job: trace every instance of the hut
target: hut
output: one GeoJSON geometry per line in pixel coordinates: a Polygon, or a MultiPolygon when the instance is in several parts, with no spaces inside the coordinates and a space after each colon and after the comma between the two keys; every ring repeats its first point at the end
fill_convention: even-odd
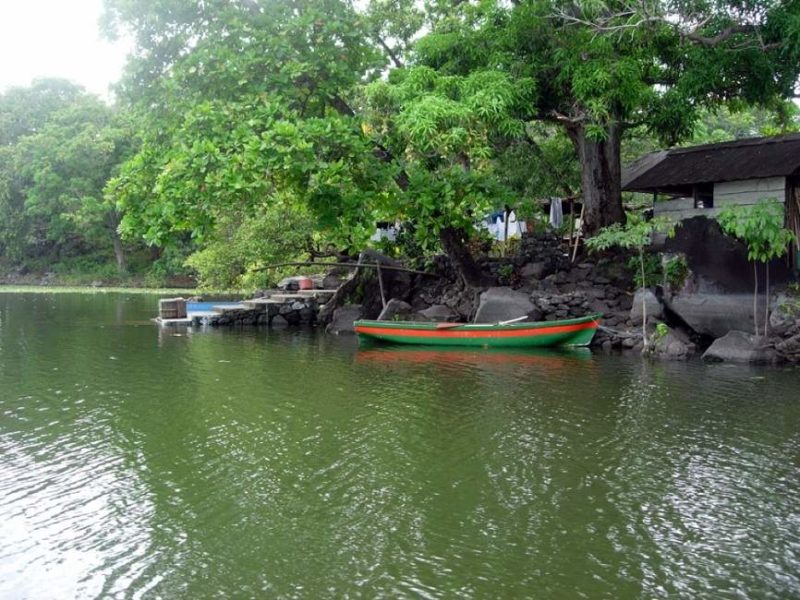
{"type": "Polygon", "coordinates": [[[752,205],[763,199],[773,199],[783,204],[787,227],[796,234],[795,250],[800,251],[800,140],[800,134],[744,139],[728,142],[665,150],[643,156],[623,171],[623,191],[648,193],[653,195],[655,215],[670,216],[677,222],[696,216],[715,217],[724,207],[732,205],[752,205]]]}

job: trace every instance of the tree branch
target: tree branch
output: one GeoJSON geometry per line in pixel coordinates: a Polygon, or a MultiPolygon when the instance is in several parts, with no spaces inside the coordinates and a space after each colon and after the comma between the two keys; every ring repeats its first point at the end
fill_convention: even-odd
{"type": "Polygon", "coordinates": [[[731,26],[724,29],[718,34],[710,37],[698,34],[699,26],[690,32],[681,34],[684,38],[697,43],[705,47],[714,47],[729,39],[736,34],[745,33],[751,33],[757,31],[757,26],[749,24],[743,24],[741,25],[731,26]]]}
{"type": "MultiPolygon", "coordinates": [[[[356,113],[338,94],[329,99],[331,105],[336,111],[345,116],[354,117],[356,113]]],[[[395,158],[391,151],[375,140],[374,145],[373,154],[383,162],[388,163],[394,162],[395,158]]],[[[405,191],[408,189],[410,182],[408,175],[403,168],[394,177],[396,183],[401,190],[405,191]]]]}
{"type": "Polygon", "coordinates": [[[403,62],[399,58],[395,52],[389,46],[381,36],[376,36],[378,42],[388,55],[389,57],[397,68],[403,68],[404,66],[403,62]]]}

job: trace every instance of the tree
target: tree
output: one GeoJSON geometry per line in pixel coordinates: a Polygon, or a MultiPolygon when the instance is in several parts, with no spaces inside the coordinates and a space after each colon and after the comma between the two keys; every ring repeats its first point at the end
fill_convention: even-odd
{"type": "MultiPolygon", "coordinates": [[[[108,192],[126,211],[121,228],[128,235],[143,235],[150,244],[162,245],[187,234],[200,246],[208,239],[220,244],[237,218],[274,220],[282,210],[311,217],[317,231],[344,250],[358,248],[371,236],[383,202],[395,191],[391,176],[398,171],[362,131],[362,121],[348,104],[358,86],[383,64],[366,36],[363,20],[345,3],[334,0],[300,2],[287,0],[265,3],[207,2],[202,5],[175,0],[141,9],[121,0],[107,1],[108,20],[136,33],[138,49],[122,88],[122,96],[136,116],[142,133],[141,149],[108,186],[108,192]]],[[[295,253],[310,247],[313,240],[305,239],[295,253]]]]}
{"type": "Polygon", "coordinates": [[[14,88],[0,98],[0,137],[4,142],[0,149],[0,180],[4,181],[0,195],[0,209],[4,217],[0,226],[0,238],[6,258],[17,264],[32,259],[52,263],[68,257],[113,251],[119,271],[125,271],[124,251],[117,230],[119,215],[114,205],[104,198],[103,189],[107,180],[130,153],[132,136],[111,108],[77,86],[61,80],[36,81],[30,88],[14,88]]]}
{"type": "Polygon", "coordinates": [[[115,205],[104,197],[103,191],[105,184],[131,152],[132,136],[121,120],[115,117],[114,111],[94,96],[86,95],[77,97],[72,105],[54,113],[40,131],[22,139],[17,147],[19,171],[30,183],[25,192],[25,212],[30,224],[29,243],[42,248],[50,247],[59,256],[70,253],[84,253],[90,248],[105,249],[111,247],[119,271],[124,272],[126,268],[124,250],[118,231],[121,216],[115,205]]]}
{"type": "Polygon", "coordinates": [[[489,71],[476,71],[465,77],[441,76],[428,66],[395,70],[388,81],[377,81],[366,88],[367,120],[371,137],[394,156],[402,157],[405,181],[399,182],[401,192],[395,205],[398,220],[408,220],[418,225],[415,231],[423,248],[438,241],[467,284],[480,287],[484,279],[467,246],[476,222],[495,206],[512,202],[511,190],[499,180],[493,159],[496,153],[493,146],[499,137],[516,138],[523,136],[524,124],[514,116],[517,107],[528,102],[533,89],[518,81],[516,86],[506,74],[489,71]]]}
{"type": "Polygon", "coordinates": [[[25,192],[32,181],[22,173],[18,152],[18,145],[21,139],[41,131],[53,114],[68,107],[83,93],[80,87],[64,80],[54,79],[36,80],[30,87],[12,88],[0,96],[0,253],[16,263],[25,257],[30,224],[25,211],[25,192]]]}
{"type": "Polygon", "coordinates": [[[757,262],[765,264],[765,311],[764,336],[768,336],[769,316],[769,261],[783,256],[788,250],[789,245],[794,239],[794,234],[784,227],[783,205],[777,201],[764,199],[751,206],[738,205],[726,207],[718,216],[718,220],[724,232],[743,241],[748,248],[748,260],[753,261],[754,275],[753,316],[754,322],[754,332],[757,336],[759,332],[757,313],[758,285],[757,262]]]}
{"type": "Polygon", "coordinates": [[[755,1],[742,6],[738,3],[676,3],[659,0],[637,0],[617,2],[553,2],[549,0],[510,2],[459,3],[447,9],[434,2],[435,18],[430,32],[416,43],[415,64],[429,66],[442,75],[464,75],[488,68],[506,73],[515,80],[533,80],[536,91],[523,120],[542,120],[561,125],[573,143],[581,167],[587,231],[592,232],[626,218],[621,203],[620,143],[627,129],[642,125],[670,145],[690,136],[699,110],[736,98],[748,104],[774,102],[776,97],[793,97],[800,67],[800,28],[794,3],[755,1]]]}

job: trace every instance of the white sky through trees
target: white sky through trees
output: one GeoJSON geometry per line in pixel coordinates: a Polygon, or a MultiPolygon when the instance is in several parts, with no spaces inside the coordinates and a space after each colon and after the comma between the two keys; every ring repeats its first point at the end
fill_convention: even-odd
{"type": "Polygon", "coordinates": [[[130,44],[120,41],[112,44],[102,39],[98,27],[98,20],[102,11],[102,0],[0,0],[0,94],[12,86],[29,86],[34,79],[53,77],[69,79],[106,99],[110,98],[109,85],[119,79],[130,44]]]}

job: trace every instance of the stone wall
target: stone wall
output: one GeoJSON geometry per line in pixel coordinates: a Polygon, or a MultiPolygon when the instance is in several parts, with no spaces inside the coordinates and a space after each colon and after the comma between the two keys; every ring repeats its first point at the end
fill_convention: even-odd
{"type": "Polygon", "coordinates": [[[264,325],[272,326],[285,325],[316,325],[319,308],[317,300],[312,297],[302,299],[288,300],[281,303],[252,303],[246,308],[239,308],[227,309],[217,315],[206,315],[193,317],[193,325],[200,326],[241,326],[264,325]]]}

